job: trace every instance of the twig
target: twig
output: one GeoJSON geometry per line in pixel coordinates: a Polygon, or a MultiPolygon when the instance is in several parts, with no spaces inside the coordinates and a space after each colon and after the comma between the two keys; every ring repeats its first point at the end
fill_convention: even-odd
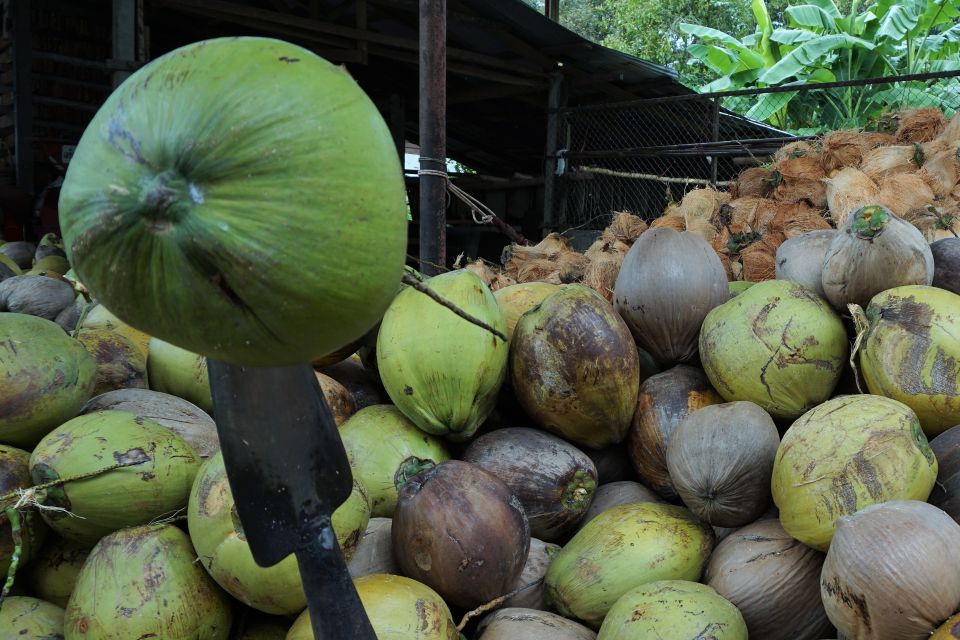
{"type": "Polygon", "coordinates": [[[408,285],[426,295],[439,304],[447,308],[457,315],[471,323],[486,330],[502,340],[504,342],[508,342],[507,336],[498,330],[472,315],[461,309],[432,290],[408,273],[404,273],[402,279],[403,283],[408,285]]]}
{"type": "Polygon", "coordinates": [[[864,393],[861,383],[859,370],[856,364],[856,357],[869,327],[869,321],[861,306],[854,304],[847,304],[848,308],[852,316],[856,332],[856,336],[850,352],[849,362],[853,371],[856,385],[860,394],[864,393]]]}
{"type": "Polygon", "coordinates": [[[544,578],[542,577],[537,580],[526,585],[522,586],[483,605],[465,614],[461,620],[457,627],[457,631],[462,631],[470,620],[482,614],[497,608],[507,600],[526,590],[543,583],[544,578]]]}
{"type": "Polygon", "coordinates": [[[14,584],[15,575],[19,565],[23,546],[21,520],[20,514],[16,509],[9,508],[4,510],[4,512],[8,519],[11,527],[11,531],[14,544],[14,549],[10,559],[10,563],[5,582],[0,593],[0,610],[14,584]]]}

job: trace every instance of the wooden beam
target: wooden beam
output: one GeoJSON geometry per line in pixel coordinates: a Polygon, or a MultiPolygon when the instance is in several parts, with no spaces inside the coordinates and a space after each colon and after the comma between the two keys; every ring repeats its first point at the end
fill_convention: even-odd
{"type": "MultiPolygon", "coordinates": [[[[113,0],[112,7],[112,60],[135,63],[137,59],[136,51],[137,31],[136,0],[113,0]]],[[[131,75],[131,71],[122,69],[113,70],[112,77],[113,88],[119,86],[125,79],[131,75]]]]}

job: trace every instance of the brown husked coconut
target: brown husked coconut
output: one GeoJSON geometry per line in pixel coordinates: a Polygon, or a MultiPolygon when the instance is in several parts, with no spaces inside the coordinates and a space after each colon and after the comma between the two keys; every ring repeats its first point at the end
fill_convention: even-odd
{"type": "Polygon", "coordinates": [[[956,112],[954,115],[945,126],[942,132],[940,133],[939,138],[946,141],[951,145],[960,145],[960,116],[956,112]]]}
{"type": "Polygon", "coordinates": [[[948,149],[938,152],[932,155],[926,155],[926,159],[918,174],[930,188],[935,196],[941,198],[950,194],[957,185],[960,175],[960,147],[952,150],[948,149]]]}
{"type": "Polygon", "coordinates": [[[478,628],[477,640],[595,640],[597,636],[592,630],[578,623],[551,612],[520,608],[507,608],[495,612],[483,619],[478,628]]]}
{"type": "Polygon", "coordinates": [[[878,183],[885,177],[902,173],[911,173],[917,171],[922,165],[924,160],[922,149],[918,143],[908,145],[896,145],[879,147],[871,150],[866,153],[860,168],[871,179],[878,183]]]}
{"type": "Polygon", "coordinates": [[[708,220],[697,218],[688,221],[686,225],[686,231],[700,236],[708,243],[712,242],[718,234],[717,228],[708,220]]]}
{"type": "Polygon", "coordinates": [[[356,412],[356,405],[353,396],[345,386],[333,378],[321,372],[315,372],[315,374],[325,399],[331,410],[337,426],[341,425],[352,415],[356,412]]]}
{"type": "Polygon", "coordinates": [[[726,192],[720,192],[710,186],[689,191],[684,195],[679,206],[679,212],[685,219],[688,225],[696,219],[709,221],[719,210],[721,206],[730,200],[730,194],[726,192]]]}
{"type": "Polygon", "coordinates": [[[724,272],[726,276],[728,281],[732,281],[736,279],[734,275],[733,268],[733,263],[729,255],[725,253],[717,253],[718,257],[719,258],[724,269],[724,272]]]}
{"type": "MultiPolygon", "coordinates": [[[[492,267],[483,260],[478,259],[467,264],[464,268],[476,274],[481,278],[491,291],[495,291],[517,283],[514,280],[499,270],[492,267]]],[[[459,264],[454,264],[454,268],[459,268],[459,264]]]]}
{"type": "Polygon", "coordinates": [[[871,148],[868,135],[858,130],[850,129],[829,132],[822,139],[820,159],[821,165],[826,173],[846,167],[858,167],[862,160],[864,152],[871,148]]]}
{"type": "Polygon", "coordinates": [[[753,230],[758,213],[761,209],[774,208],[776,205],[775,201],[759,197],[748,196],[735,199],[722,206],[714,222],[721,232],[725,230],[729,233],[734,234],[747,232],[753,230]]]}
{"type": "Polygon", "coordinates": [[[777,213],[770,225],[770,232],[777,236],[782,235],[784,240],[817,230],[824,230],[832,228],[819,209],[811,207],[805,203],[790,204],[786,203],[779,203],[777,209],[777,213]]]}
{"type": "Polygon", "coordinates": [[[772,171],[764,167],[751,167],[742,171],[738,176],[730,191],[731,198],[734,200],[739,198],[752,197],[766,197],[771,191],[773,187],[772,182],[772,171]]]}
{"type": "Polygon", "coordinates": [[[820,640],[831,627],[820,594],[820,575],[825,558],[824,554],[802,544],[788,535],[777,518],[759,520],[730,533],[715,549],[705,570],[703,581],[736,606],[744,617],[751,638],[766,640],[820,640]]]}
{"type": "Polygon", "coordinates": [[[616,213],[610,225],[601,234],[600,239],[612,245],[618,241],[627,245],[627,247],[631,246],[648,227],[647,223],[641,218],[629,212],[622,211],[616,213]]]}
{"type": "Polygon", "coordinates": [[[766,235],[771,232],[771,228],[779,210],[779,206],[785,203],[774,200],[763,200],[758,203],[754,218],[752,229],[762,235],[766,235]]]}
{"type": "Polygon", "coordinates": [[[880,195],[880,189],[876,182],[860,170],[855,168],[843,168],[825,179],[827,200],[830,217],[837,229],[842,226],[849,215],[861,207],[877,203],[880,195]]]}
{"type": "Polygon", "coordinates": [[[934,200],[934,194],[928,184],[917,173],[902,173],[888,176],[882,179],[880,186],[880,194],[876,203],[885,206],[898,216],[903,216],[909,211],[932,204],[934,200]]]}
{"type": "Polygon", "coordinates": [[[682,215],[668,214],[655,219],[650,225],[650,229],[661,228],[670,228],[681,233],[686,230],[686,220],[682,215]]]}
{"type": "Polygon", "coordinates": [[[854,514],[840,517],[821,572],[821,597],[829,618],[839,632],[853,639],[927,639],[940,624],[954,613],[960,600],[960,526],[941,510],[929,504],[913,500],[894,500],[865,507],[854,514]]]}
{"type": "Polygon", "coordinates": [[[943,130],[947,123],[943,113],[940,108],[919,108],[901,114],[900,123],[895,135],[898,142],[907,143],[923,143],[934,139],[943,130]]]}
{"type": "Polygon", "coordinates": [[[805,141],[796,141],[787,144],[778,149],[773,158],[775,164],[783,161],[803,157],[809,157],[817,155],[817,150],[815,146],[809,142],[805,141]]]}
{"type": "Polygon", "coordinates": [[[750,282],[758,282],[774,279],[776,270],[776,246],[769,242],[763,241],[758,241],[746,247],[740,251],[740,255],[743,268],[742,275],[744,280],[750,282]]]}
{"type": "Polygon", "coordinates": [[[819,157],[815,155],[803,155],[796,157],[785,159],[774,164],[774,199],[785,202],[798,202],[805,201],[816,207],[826,206],[826,199],[825,186],[821,180],[826,176],[820,164],[819,157]]]}

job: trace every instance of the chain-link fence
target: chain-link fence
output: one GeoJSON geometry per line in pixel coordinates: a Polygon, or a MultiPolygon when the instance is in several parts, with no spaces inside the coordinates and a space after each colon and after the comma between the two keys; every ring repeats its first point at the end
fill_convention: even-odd
{"type": "Polygon", "coordinates": [[[854,81],[777,87],[708,94],[695,94],[562,109],[559,113],[554,221],[558,228],[602,229],[616,211],[630,211],[648,219],[657,218],[670,201],[679,201],[687,190],[710,184],[724,189],[743,168],[764,164],[779,147],[791,141],[838,129],[858,128],[893,132],[897,126],[897,113],[908,108],[938,107],[949,117],[960,110],[960,71],[954,71],[854,81]]]}

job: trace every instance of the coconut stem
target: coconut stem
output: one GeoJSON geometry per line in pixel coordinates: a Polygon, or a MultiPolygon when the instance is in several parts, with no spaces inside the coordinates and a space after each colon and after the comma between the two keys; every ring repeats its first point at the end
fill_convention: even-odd
{"type": "Polygon", "coordinates": [[[567,485],[561,499],[562,505],[574,513],[580,513],[587,509],[591,501],[592,496],[596,488],[596,480],[587,472],[581,469],[576,471],[573,478],[567,485]]]}
{"type": "Polygon", "coordinates": [[[14,546],[4,586],[0,595],[0,610],[14,584],[16,572],[18,568],[23,545],[21,521],[20,513],[14,508],[6,508],[4,512],[10,523],[14,546]]]}
{"type": "Polygon", "coordinates": [[[850,352],[849,361],[854,374],[855,383],[860,393],[864,393],[860,378],[860,374],[856,363],[856,359],[863,340],[869,328],[869,322],[867,317],[863,310],[859,305],[850,303],[848,307],[854,322],[856,333],[855,341],[850,352]]]}
{"type": "Polygon", "coordinates": [[[890,219],[890,214],[884,207],[877,205],[869,205],[859,208],[854,215],[854,219],[851,228],[854,233],[861,239],[871,239],[876,237],[882,233],[890,219]]]}
{"type": "Polygon", "coordinates": [[[506,335],[481,320],[461,309],[451,302],[430,289],[424,284],[407,273],[404,273],[402,279],[403,283],[426,295],[439,304],[445,307],[469,322],[486,330],[506,343],[508,339],[506,335]]]}
{"type": "Polygon", "coordinates": [[[432,460],[419,458],[414,456],[411,456],[402,461],[395,474],[394,479],[394,485],[398,491],[409,480],[436,467],[436,463],[432,460]]]}
{"type": "Polygon", "coordinates": [[[510,598],[526,590],[539,585],[544,581],[543,576],[537,580],[526,585],[524,585],[481,606],[465,614],[457,626],[457,631],[461,632],[470,620],[491,610],[497,608],[510,598]]]}

